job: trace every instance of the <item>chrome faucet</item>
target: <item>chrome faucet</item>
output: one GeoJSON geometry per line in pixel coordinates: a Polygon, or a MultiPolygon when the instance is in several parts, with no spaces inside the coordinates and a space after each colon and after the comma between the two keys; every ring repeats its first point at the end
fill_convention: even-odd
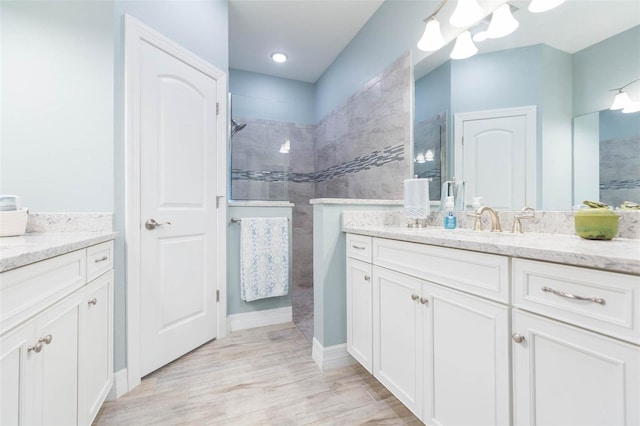
{"type": "Polygon", "coordinates": [[[473,215],[476,219],[473,229],[477,231],[481,231],[482,229],[481,217],[484,212],[488,212],[490,216],[491,220],[491,232],[502,232],[502,230],[497,212],[491,208],[487,206],[482,206],[477,209],[473,215]]]}

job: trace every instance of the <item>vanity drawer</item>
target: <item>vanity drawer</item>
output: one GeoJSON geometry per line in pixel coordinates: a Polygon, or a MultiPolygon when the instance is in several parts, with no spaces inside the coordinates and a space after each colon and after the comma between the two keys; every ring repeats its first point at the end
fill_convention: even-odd
{"type": "Polygon", "coordinates": [[[0,277],[0,333],[4,333],[19,323],[75,291],[86,283],[86,250],[83,249],[8,271],[2,273],[0,277]]]}
{"type": "Polygon", "coordinates": [[[91,281],[109,270],[113,269],[113,241],[109,241],[86,248],[87,249],[87,282],[91,281]]]}
{"type": "Polygon", "coordinates": [[[372,259],[374,264],[439,284],[505,303],[509,303],[509,258],[504,256],[419,244],[378,238],[374,238],[372,259]]]}
{"type": "Polygon", "coordinates": [[[347,234],[346,243],[347,256],[353,258],[361,260],[368,263],[372,263],[372,237],[352,234],[347,234]]]}
{"type": "Polygon", "coordinates": [[[640,345],[640,277],[636,276],[522,259],[513,259],[513,306],[524,309],[628,341],[640,345]]]}

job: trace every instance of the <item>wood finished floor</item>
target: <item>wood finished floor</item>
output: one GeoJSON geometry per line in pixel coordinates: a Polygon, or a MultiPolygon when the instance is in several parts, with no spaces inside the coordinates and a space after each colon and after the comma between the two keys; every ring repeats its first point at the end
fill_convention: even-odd
{"type": "Polygon", "coordinates": [[[258,425],[353,425],[365,424],[420,425],[420,421],[366,371],[358,365],[322,372],[311,358],[311,345],[292,323],[234,332],[222,339],[208,343],[144,378],[141,385],[118,400],[105,403],[95,421],[96,425],[184,425],[199,424],[258,425]]]}

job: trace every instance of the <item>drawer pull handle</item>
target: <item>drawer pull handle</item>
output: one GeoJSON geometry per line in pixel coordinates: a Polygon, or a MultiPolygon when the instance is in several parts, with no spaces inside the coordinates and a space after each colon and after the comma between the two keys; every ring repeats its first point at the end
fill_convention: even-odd
{"type": "Polygon", "coordinates": [[[365,250],[366,247],[362,246],[354,245],[352,245],[352,248],[359,250],[365,250]]]}
{"type": "Polygon", "coordinates": [[[97,263],[108,260],[108,256],[104,255],[106,256],[100,257],[102,258],[95,259],[95,263],[97,263]]]}
{"type": "Polygon", "coordinates": [[[411,296],[412,300],[416,301],[417,300],[419,299],[419,296],[415,294],[412,294],[411,296]]]}
{"type": "Polygon", "coordinates": [[[90,305],[94,305],[94,307],[97,303],[97,298],[93,298],[88,301],[89,306],[90,305]]]}
{"type": "Polygon", "coordinates": [[[372,278],[368,275],[365,275],[364,277],[365,281],[370,281],[371,279],[372,278]]]}
{"type": "Polygon", "coordinates": [[[542,291],[554,294],[561,297],[572,299],[576,300],[589,301],[603,305],[605,305],[605,300],[601,298],[591,297],[585,297],[572,294],[553,289],[549,287],[542,287],[542,291]]]}
{"type": "Polygon", "coordinates": [[[39,341],[39,342],[34,345],[35,346],[30,346],[27,348],[28,352],[34,351],[33,352],[37,353],[41,352],[43,347],[43,343],[39,341]]]}
{"type": "Polygon", "coordinates": [[[45,338],[41,338],[40,337],[39,342],[42,342],[48,345],[52,342],[53,339],[51,334],[49,334],[44,337],[45,338]]]}
{"type": "Polygon", "coordinates": [[[421,296],[420,301],[420,303],[423,304],[428,304],[428,299],[426,298],[422,298],[421,296]]]}
{"type": "Polygon", "coordinates": [[[522,343],[525,339],[526,338],[522,335],[517,333],[514,333],[512,336],[513,341],[516,343],[522,343]]]}

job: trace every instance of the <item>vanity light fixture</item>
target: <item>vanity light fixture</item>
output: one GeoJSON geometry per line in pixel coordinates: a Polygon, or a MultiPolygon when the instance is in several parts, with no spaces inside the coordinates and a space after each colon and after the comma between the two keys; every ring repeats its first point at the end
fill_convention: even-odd
{"type": "Polygon", "coordinates": [[[615,96],[614,101],[609,110],[618,110],[623,109],[624,112],[637,112],[635,111],[631,111],[627,109],[627,108],[631,106],[634,102],[632,102],[627,93],[622,90],[632,84],[640,80],[640,77],[626,84],[619,88],[611,89],[608,91],[615,91],[619,92],[615,96]],[[626,109],[628,110],[624,111],[626,109]]]}
{"type": "Polygon", "coordinates": [[[422,153],[418,153],[415,159],[414,158],[414,162],[419,163],[417,164],[422,164],[426,162],[426,159],[424,154],[422,153]]]}
{"type": "Polygon", "coordinates": [[[547,11],[552,9],[560,5],[566,1],[564,0],[532,0],[529,5],[528,10],[533,13],[539,13],[547,11]]]}
{"type": "Polygon", "coordinates": [[[519,23],[513,16],[511,12],[511,6],[506,3],[496,9],[492,14],[491,21],[487,30],[487,37],[494,39],[502,37],[510,34],[518,28],[519,23]]]}
{"type": "Polygon", "coordinates": [[[490,37],[488,37],[488,32],[485,30],[483,30],[476,33],[472,36],[473,41],[477,42],[481,42],[486,40],[490,37]]]}
{"type": "Polygon", "coordinates": [[[467,29],[457,37],[453,50],[450,55],[450,59],[463,59],[468,58],[476,54],[478,50],[471,38],[471,34],[467,29]]]}
{"type": "Polygon", "coordinates": [[[463,28],[467,28],[479,20],[483,17],[483,10],[478,4],[477,0],[458,0],[456,7],[449,21],[454,27],[463,28]]]}
{"type": "Polygon", "coordinates": [[[427,52],[436,51],[445,45],[445,40],[440,29],[440,24],[436,17],[437,13],[440,11],[447,1],[448,0],[442,0],[441,2],[434,12],[423,21],[426,23],[424,32],[417,44],[418,49],[427,52]]]}
{"type": "Polygon", "coordinates": [[[622,113],[631,113],[640,112],[640,101],[636,101],[634,102],[630,102],[623,110],[622,108],[622,113]]]}
{"type": "Polygon", "coordinates": [[[278,63],[282,63],[286,62],[288,58],[287,55],[281,52],[276,52],[271,55],[271,59],[275,62],[278,63]]]}
{"type": "Polygon", "coordinates": [[[430,162],[434,161],[434,153],[432,149],[427,149],[427,150],[424,157],[425,159],[425,161],[430,162]]]}

